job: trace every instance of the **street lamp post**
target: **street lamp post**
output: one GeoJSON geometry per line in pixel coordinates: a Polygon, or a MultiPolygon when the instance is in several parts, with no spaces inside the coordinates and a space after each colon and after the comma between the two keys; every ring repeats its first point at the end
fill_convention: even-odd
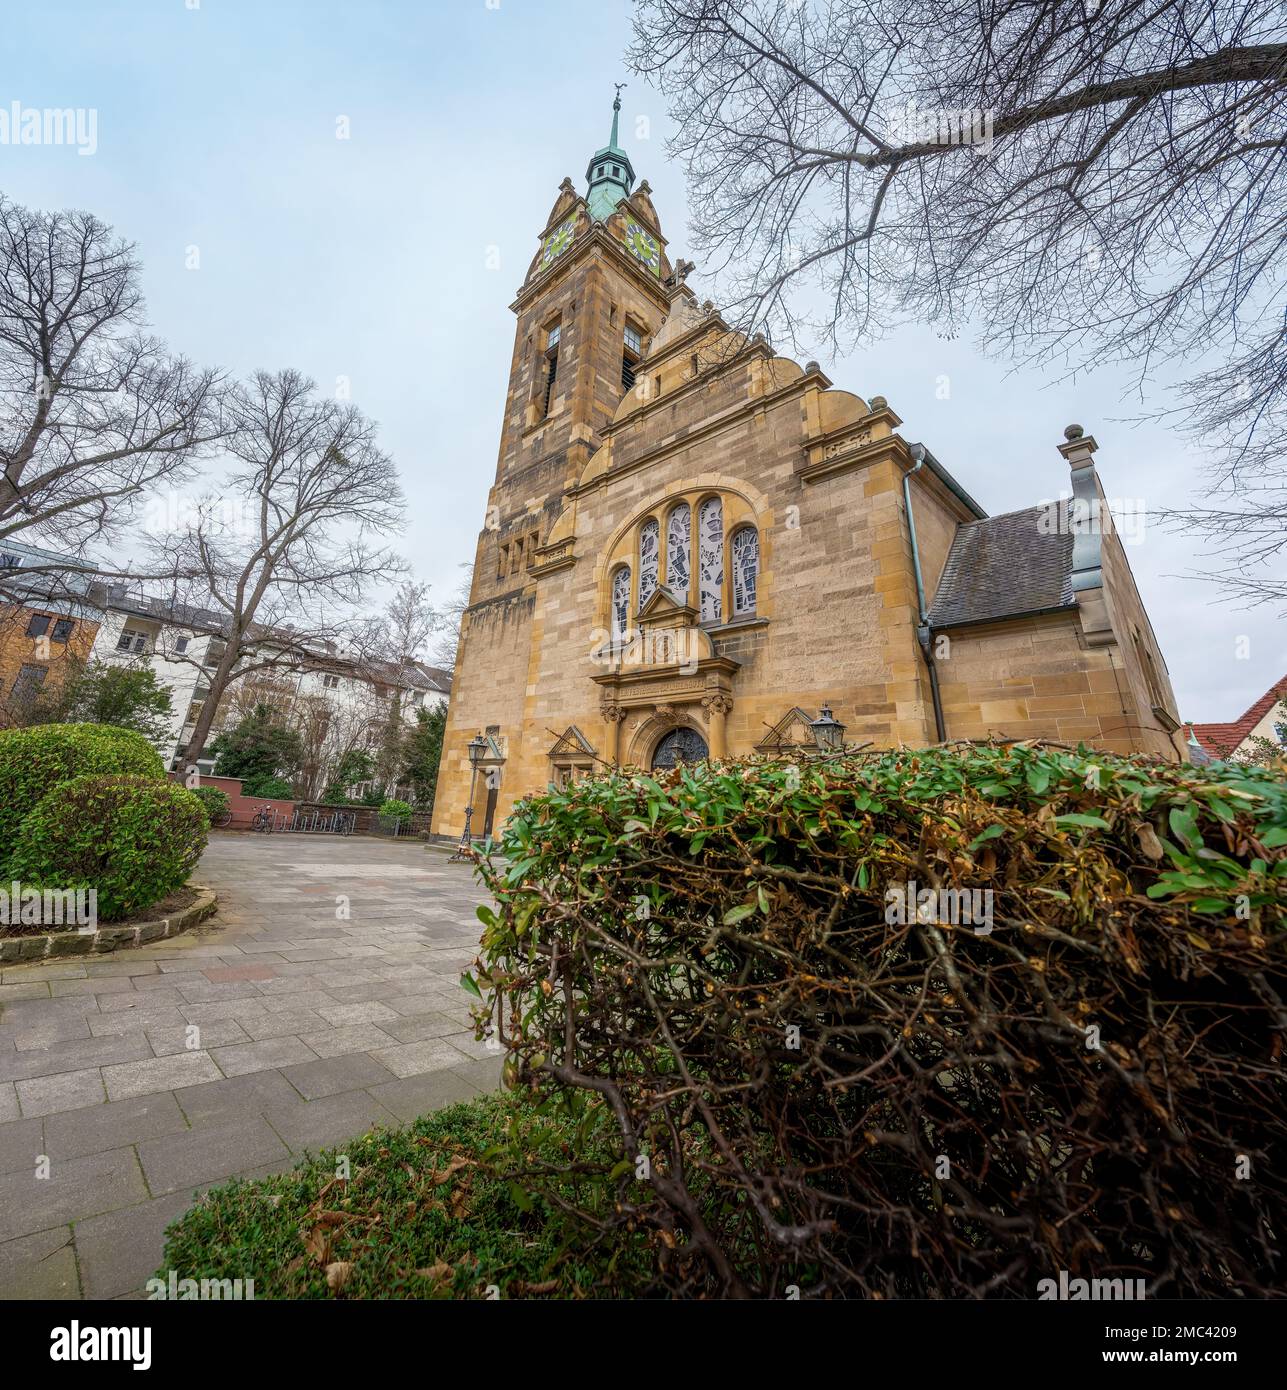
{"type": "Polygon", "coordinates": [[[823,752],[833,752],[842,750],[846,726],[834,719],[831,708],[824,702],[819,718],[810,722],[817,748],[823,752]]]}
{"type": "Polygon", "coordinates": [[[463,861],[469,857],[472,849],[471,838],[471,826],[475,786],[478,767],[488,748],[488,743],[480,731],[467,745],[468,755],[471,768],[471,781],[469,799],[466,809],[464,828],[459,846],[448,862],[463,861]]]}

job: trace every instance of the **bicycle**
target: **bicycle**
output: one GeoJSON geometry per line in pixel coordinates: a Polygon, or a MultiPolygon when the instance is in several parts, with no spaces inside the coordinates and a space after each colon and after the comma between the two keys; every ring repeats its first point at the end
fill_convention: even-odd
{"type": "Polygon", "coordinates": [[[231,808],[229,807],[215,815],[211,822],[212,826],[223,828],[231,824],[233,817],[231,808]]]}
{"type": "Polygon", "coordinates": [[[251,822],[252,830],[262,833],[272,833],[274,820],[274,808],[270,805],[264,805],[253,816],[251,822]]]}

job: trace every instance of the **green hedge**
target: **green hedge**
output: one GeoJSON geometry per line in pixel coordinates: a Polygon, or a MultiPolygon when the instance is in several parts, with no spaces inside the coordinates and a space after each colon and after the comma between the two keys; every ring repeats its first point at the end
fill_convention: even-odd
{"type": "MultiPolygon", "coordinates": [[[[480,866],[497,908],[482,907],[483,954],[465,986],[483,993],[478,1026],[500,1029],[511,1076],[577,1114],[574,1140],[528,1167],[530,1196],[576,1176],[579,1209],[606,1212],[598,1233],[607,1247],[629,1230],[649,1231],[657,1281],[676,1296],[1038,1298],[1045,1278],[1142,1279],[1149,1297],[1267,1297],[1287,1286],[1287,1191],[1279,1176],[1287,1139],[1287,1089],[1280,1055],[1287,1010],[1287,780],[1270,770],[1166,765],[1094,752],[1022,745],[884,752],[792,764],[761,759],[593,779],[519,803],[501,835],[501,861],[480,866]],[[589,1148],[612,1138],[613,1156],[603,1161],[589,1148]]],[[[515,1132],[516,1156],[532,1147],[515,1132]]]]}
{"type": "Polygon", "coordinates": [[[205,806],[196,795],[173,783],[144,776],[112,775],[79,777],[48,792],[24,818],[6,867],[7,876],[33,886],[96,889],[98,918],[109,921],[141,911],[184,884],[206,846],[209,824],[205,806]]]}
{"type": "Polygon", "coordinates": [[[414,809],[408,802],[398,799],[388,799],[382,802],[378,810],[378,815],[382,818],[403,822],[409,820],[414,815],[414,809]]]}
{"type": "Polygon", "coordinates": [[[161,758],[151,743],[141,734],[113,726],[89,724],[49,724],[0,732],[0,860],[12,846],[22,819],[54,787],[78,777],[95,774],[131,774],[160,779],[165,775],[161,758]]]}
{"type": "Polygon", "coordinates": [[[217,818],[221,817],[229,809],[229,797],[221,788],[202,786],[198,786],[191,789],[193,795],[200,800],[206,811],[209,822],[213,825],[217,818]]]}

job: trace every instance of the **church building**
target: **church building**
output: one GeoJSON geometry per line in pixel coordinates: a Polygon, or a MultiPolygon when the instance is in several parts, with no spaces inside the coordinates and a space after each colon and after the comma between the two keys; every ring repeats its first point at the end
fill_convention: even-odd
{"type": "Polygon", "coordinates": [[[1184,748],[1168,673],[1099,483],[1094,438],[1072,425],[1050,452],[1048,502],[990,517],[928,446],[907,438],[888,400],[836,388],[815,361],[801,365],[733,329],[685,283],[692,264],[672,258],[649,189],[618,142],[618,95],[609,142],[590,159],[585,194],[564,179],[512,309],[518,319],[496,472],[477,546],[470,602],[463,619],[434,811],[434,832],[459,837],[475,780],[473,834],[495,832],[517,799],[592,771],[828,745],[918,746],[956,740],[1041,738],[1178,761],[1184,748]]]}

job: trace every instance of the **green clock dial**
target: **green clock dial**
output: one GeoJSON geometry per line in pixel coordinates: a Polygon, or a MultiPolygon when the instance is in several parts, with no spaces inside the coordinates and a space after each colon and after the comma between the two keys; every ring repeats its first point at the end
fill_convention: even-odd
{"type": "Polygon", "coordinates": [[[657,241],[643,228],[633,221],[627,220],[625,228],[625,242],[628,249],[655,274],[660,275],[660,250],[657,241]]]}
{"type": "Polygon", "coordinates": [[[575,218],[570,218],[552,231],[544,240],[541,261],[542,268],[547,267],[563,252],[572,241],[575,227],[575,218]]]}

